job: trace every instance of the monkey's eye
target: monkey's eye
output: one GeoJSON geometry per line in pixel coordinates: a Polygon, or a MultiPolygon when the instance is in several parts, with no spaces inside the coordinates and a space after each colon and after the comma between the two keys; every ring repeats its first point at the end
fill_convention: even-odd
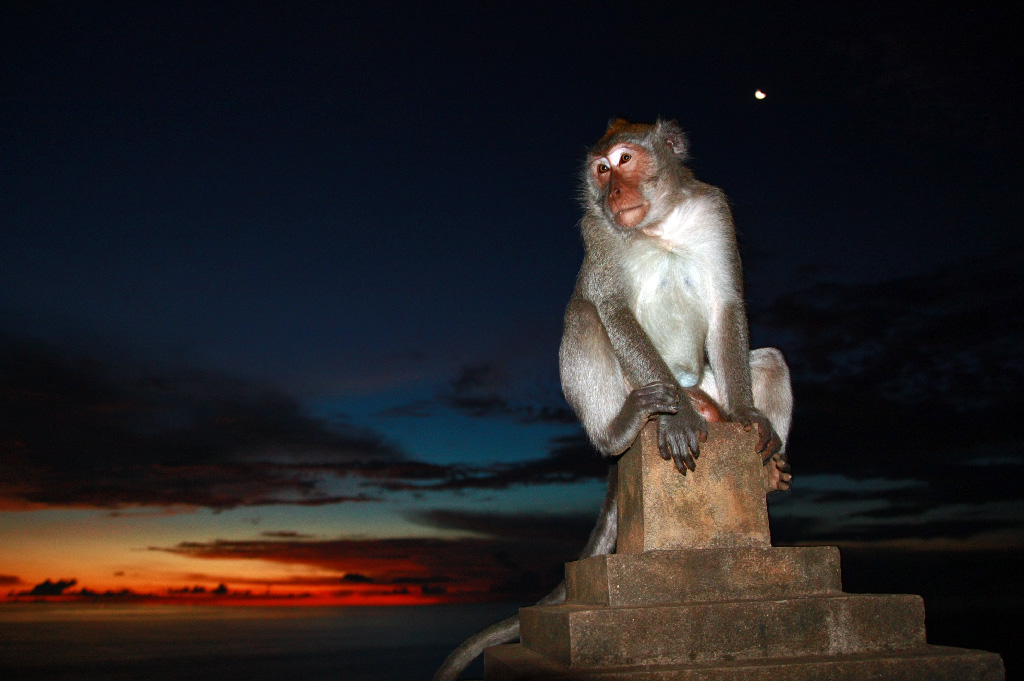
{"type": "Polygon", "coordinates": [[[610,170],[610,168],[607,164],[603,163],[599,163],[597,167],[597,172],[601,174],[606,173],[610,170]]]}
{"type": "Polygon", "coordinates": [[[631,160],[631,154],[627,153],[625,153],[621,155],[620,160],[620,165],[624,164],[631,160]]]}

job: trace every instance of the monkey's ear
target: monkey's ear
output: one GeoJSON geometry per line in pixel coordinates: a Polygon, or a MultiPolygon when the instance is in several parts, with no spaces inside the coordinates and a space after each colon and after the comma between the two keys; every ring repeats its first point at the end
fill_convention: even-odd
{"type": "Polygon", "coordinates": [[[616,117],[609,120],[605,134],[606,137],[617,132],[621,129],[631,125],[629,121],[621,117],[616,117]]]}
{"type": "Polygon", "coordinates": [[[674,155],[682,159],[687,156],[688,148],[688,141],[685,135],[675,121],[666,121],[658,119],[655,129],[656,134],[663,136],[668,146],[674,155]]]}

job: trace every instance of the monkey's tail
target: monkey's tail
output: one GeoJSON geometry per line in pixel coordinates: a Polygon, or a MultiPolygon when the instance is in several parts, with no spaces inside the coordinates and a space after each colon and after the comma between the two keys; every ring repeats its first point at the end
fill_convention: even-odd
{"type": "MultiPolygon", "coordinates": [[[[520,633],[520,620],[517,614],[493,624],[470,636],[449,655],[433,677],[433,681],[455,681],[461,672],[488,647],[511,642],[518,638],[520,633]]],[[[609,469],[607,490],[598,519],[579,558],[581,559],[614,552],[617,533],[617,466],[613,464],[609,469]]],[[[565,600],[566,588],[564,579],[556,588],[538,601],[535,605],[545,605],[559,603],[565,600]]]]}

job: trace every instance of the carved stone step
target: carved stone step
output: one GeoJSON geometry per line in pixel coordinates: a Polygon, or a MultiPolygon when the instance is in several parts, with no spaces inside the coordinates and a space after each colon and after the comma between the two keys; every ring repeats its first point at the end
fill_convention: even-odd
{"type": "Polygon", "coordinates": [[[493,647],[486,650],[486,681],[1003,681],[1004,672],[1001,658],[995,653],[938,646],[926,646],[914,649],[861,655],[813,656],[789,659],[749,660],[712,663],[697,663],[591,668],[566,666],[531,651],[518,644],[493,647]]]}
{"type": "Polygon", "coordinates": [[[598,556],[566,564],[567,603],[616,606],[658,605],[725,600],[781,598],[836,594],[841,592],[839,553],[837,547],[816,547],[742,548],[673,550],[659,550],[636,554],[615,554],[598,556]]]}
{"type": "Polygon", "coordinates": [[[765,501],[764,470],[755,449],[755,435],[734,424],[709,424],[709,440],[702,445],[697,470],[683,476],[659,456],[655,423],[651,423],[619,462],[618,553],[567,565],[567,603],[520,610],[522,644],[487,649],[485,681],[890,681],[1002,681],[1004,674],[1001,658],[994,653],[926,645],[923,601],[918,596],[842,594],[837,550],[832,547],[771,548],[765,501]]]}
{"type": "Polygon", "coordinates": [[[908,595],[837,594],[832,596],[753,601],[745,600],[663,606],[629,607],[607,607],[578,605],[534,606],[520,610],[522,645],[567,666],[582,666],[660,664],[865,653],[925,646],[924,609],[921,597],[908,595]]]}

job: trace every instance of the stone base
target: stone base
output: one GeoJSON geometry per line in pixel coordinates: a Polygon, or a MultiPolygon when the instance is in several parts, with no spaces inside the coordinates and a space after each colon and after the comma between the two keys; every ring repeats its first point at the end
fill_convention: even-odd
{"type": "Polygon", "coordinates": [[[817,547],[787,547],[680,550],[653,550],[638,554],[615,554],[598,556],[566,564],[567,602],[609,606],[630,606],[709,602],[728,600],[830,595],[842,593],[839,553],[836,547],[821,546],[817,547]]]}
{"type": "Polygon", "coordinates": [[[538,606],[520,609],[522,642],[531,650],[566,665],[588,667],[595,666],[640,665],[729,660],[785,658],[815,655],[869,653],[916,648],[925,646],[924,610],[922,598],[911,595],[840,594],[835,596],[640,607],[538,606]]]}
{"type": "Polygon", "coordinates": [[[1005,678],[1002,660],[996,653],[937,646],[865,655],[814,656],[786,659],[756,660],[619,667],[568,667],[515,644],[490,648],[485,653],[487,681],[785,681],[1001,681],[1005,678]]]}
{"type": "Polygon", "coordinates": [[[619,553],[577,561],[566,566],[566,603],[520,610],[521,645],[498,646],[486,650],[485,681],[524,681],[528,679],[621,681],[1000,681],[1005,677],[1001,658],[995,653],[926,645],[923,599],[910,595],[849,594],[842,592],[838,550],[832,547],[770,547],[762,465],[755,449],[755,436],[734,424],[712,423],[695,471],[683,476],[658,455],[656,429],[649,425],[619,463],[619,553]]]}

